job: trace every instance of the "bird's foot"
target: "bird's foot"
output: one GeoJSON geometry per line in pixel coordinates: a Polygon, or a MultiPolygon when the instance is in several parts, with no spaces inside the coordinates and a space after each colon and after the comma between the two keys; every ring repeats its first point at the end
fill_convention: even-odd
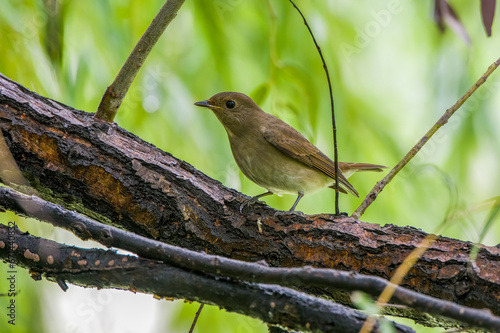
{"type": "Polygon", "coordinates": [[[288,210],[290,211],[276,211],[274,214],[274,216],[281,216],[292,215],[305,216],[307,215],[300,211],[294,211],[288,210]]]}
{"type": "Polygon", "coordinates": [[[240,209],[239,210],[241,215],[243,212],[244,207],[249,205],[251,203],[252,199],[248,199],[246,200],[240,205],[240,209]]]}
{"type": "Polygon", "coordinates": [[[264,205],[267,204],[263,201],[259,201],[258,198],[254,197],[253,198],[245,200],[240,206],[240,211],[241,215],[243,213],[243,209],[247,206],[248,206],[257,202],[259,202],[264,205]]]}
{"type": "MultiPolygon", "coordinates": [[[[258,199],[261,197],[269,195],[272,195],[273,193],[268,191],[264,193],[253,197],[244,201],[240,206],[240,213],[242,214],[245,207],[250,205],[254,203],[259,201],[258,199]]],[[[263,202],[261,203],[265,205],[265,202],[263,202]]]]}
{"type": "Polygon", "coordinates": [[[341,212],[338,214],[333,214],[334,217],[347,217],[348,215],[348,213],[346,212],[341,212]]]}

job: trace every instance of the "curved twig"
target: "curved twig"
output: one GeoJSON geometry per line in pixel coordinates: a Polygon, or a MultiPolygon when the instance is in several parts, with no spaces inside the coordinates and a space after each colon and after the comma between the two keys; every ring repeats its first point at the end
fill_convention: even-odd
{"type": "Polygon", "coordinates": [[[437,131],[441,127],[447,123],[449,119],[464,103],[487,79],[496,69],[500,64],[500,58],[490,65],[486,71],[468,91],[450,108],[446,110],[443,115],[433,126],[414,146],[396,166],[380,181],[373,188],[367,195],[362,203],[353,213],[351,217],[359,219],[384,188],[396,175],[420,150],[430,139],[437,131]]]}
{"type": "MultiPolygon", "coordinates": [[[[334,103],[333,95],[332,90],[332,85],[327,66],[320,47],[316,40],[312,31],[306,20],[305,16],[302,13],[292,0],[289,0],[290,2],[299,13],[301,16],[310,34],[320,56],[326,76],[328,83],[330,99],[332,119],[333,142],[334,144],[334,166],[336,170],[339,170],[338,165],[338,158],[337,135],[337,131],[335,118],[334,103]]],[[[339,191],[338,172],[336,171],[335,176],[335,209],[336,215],[340,215],[339,204],[339,191]]]]}

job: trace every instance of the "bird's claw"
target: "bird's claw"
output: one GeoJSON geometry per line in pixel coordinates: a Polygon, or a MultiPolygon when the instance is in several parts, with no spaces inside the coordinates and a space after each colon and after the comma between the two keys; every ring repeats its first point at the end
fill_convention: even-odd
{"type": "Polygon", "coordinates": [[[243,210],[245,206],[248,206],[250,200],[245,200],[240,206],[240,210],[239,208],[240,214],[243,214],[243,210]]]}
{"type": "Polygon", "coordinates": [[[303,212],[299,211],[292,211],[288,210],[290,211],[276,211],[274,214],[274,216],[281,216],[292,215],[305,216],[305,214],[303,212]]]}
{"type": "MultiPolygon", "coordinates": [[[[264,196],[272,195],[273,193],[269,191],[266,192],[261,194],[253,197],[243,202],[240,207],[240,212],[242,215],[244,207],[259,201],[258,199],[264,196]]],[[[265,204],[265,202],[262,202],[262,204],[265,204]]]]}
{"type": "Polygon", "coordinates": [[[245,200],[240,206],[240,213],[243,214],[243,210],[245,207],[258,201],[258,198],[253,197],[253,198],[245,200]]]}

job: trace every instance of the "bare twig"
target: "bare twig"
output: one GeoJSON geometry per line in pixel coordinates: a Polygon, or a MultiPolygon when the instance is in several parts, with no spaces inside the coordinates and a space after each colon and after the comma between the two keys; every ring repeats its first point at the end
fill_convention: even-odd
{"type": "Polygon", "coordinates": [[[167,0],[166,2],[139,41],[121,69],[114,81],[106,90],[95,115],[95,119],[103,120],[107,122],[112,122],[129,88],[142,65],[152,49],[170,22],[174,19],[185,0],[167,0]]]}
{"type": "Polygon", "coordinates": [[[447,123],[449,119],[464,103],[487,79],[495,70],[500,64],[500,58],[489,66],[487,70],[467,92],[450,108],[446,110],[446,111],[443,115],[433,126],[406,155],[382,180],[378,182],[366,197],[362,203],[351,216],[352,217],[358,219],[362,216],[365,211],[376,198],[383,189],[396,175],[420,150],[430,139],[437,131],[440,128],[447,123]]]}
{"type": "Polygon", "coordinates": [[[201,303],[195,315],[195,317],[190,328],[189,333],[191,333],[193,332],[197,321],[205,304],[203,303],[201,303]]]}
{"type": "Polygon", "coordinates": [[[99,223],[85,216],[65,210],[60,206],[43,200],[37,197],[24,195],[7,188],[0,188],[1,207],[22,214],[22,202],[30,201],[36,208],[28,216],[42,220],[71,231],[84,240],[93,239],[109,247],[121,248],[137,254],[142,257],[163,261],[168,264],[202,273],[214,274],[242,281],[275,284],[292,287],[325,287],[349,290],[360,290],[377,297],[388,285],[394,289],[390,301],[396,303],[405,305],[424,312],[447,317],[469,325],[495,330],[500,330],[500,319],[489,312],[470,308],[447,301],[424,295],[392,284],[386,280],[378,277],[331,269],[321,269],[308,267],[300,268],[272,268],[261,265],[188,250],[157,241],[120,229],[99,223]]]}
{"type": "Polygon", "coordinates": [[[331,104],[332,124],[333,135],[334,151],[334,166],[336,171],[335,174],[335,209],[336,215],[340,215],[339,204],[339,189],[338,174],[339,173],[338,162],[337,134],[334,107],[334,101],[333,97],[331,80],[329,74],[329,72],[325,61],[320,47],[317,42],[311,29],[307,22],[305,17],[300,10],[295,4],[292,0],[289,0],[290,2],[300,14],[308,30],[317,49],[320,56],[327,79],[328,83],[330,99],[331,104]]]}

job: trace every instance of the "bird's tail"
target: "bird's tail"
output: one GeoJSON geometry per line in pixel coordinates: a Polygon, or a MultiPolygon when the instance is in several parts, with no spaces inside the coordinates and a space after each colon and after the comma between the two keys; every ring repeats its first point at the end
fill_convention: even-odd
{"type": "Polygon", "coordinates": [[[382,172],[384,168],[388,168],[385,166],[366,163],[353,163],[340,162],[339,167],[347,179],[350,176],[354,173],[358,171],[365,171],[382,172]]]}
{"type": "Polygon", "coordinates": [[[338,164],[343,173],[344,172],[348,170],[352,170],[353,169],[357,171],[373,171],[380,172],[384,171],[381,169],[388,168],[385,166],[366,163],[348,163],[342,162],[338,164]]]}
{"type": "MultiPolygon", "coordinates": [[[[342,172],[339,176],[339,192],[347,194],[348,192],[359,198],[358,192],[354,188],[348,181],[347,178],[357,171],[367,171],[382,172],[384,168],[388,168],[385,166],[366,163],[353,163],[339,162],[339,167],[342,172]]],[[[335,183],[329,187],[335,190],[335,183]]]]}

